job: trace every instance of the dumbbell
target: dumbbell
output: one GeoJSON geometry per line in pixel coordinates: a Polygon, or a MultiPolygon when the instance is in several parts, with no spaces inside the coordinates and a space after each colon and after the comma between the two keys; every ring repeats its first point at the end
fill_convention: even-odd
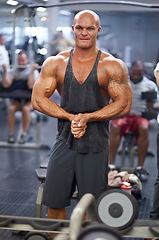
{"type": "Polygon", "coordinates": [[[115,229],[121,231],[121,230],[125,230],[132,225],[134,221],[137,217],[138,216],[139,208],[138,203],[134,196],[120,189],[112,189],[107,191],[100,195],[97,201],[97,214],[99,222],[103,223],[107,226],[115,229]]]}
{"type": "Polygon", "coordinates": [[[31,232],[27,233],[27,234],[24,239],[25,240],[48,240],[49,239],[49,235],[46,233],[34,232],[31,232]]]}
{"type": "Polygon", "coordinates": [[[87,226],[81,230],[77,238],[77,240],[123,240],[123,239],[119,232],[114,229],[111,228],[107,226],[102,223],[94,223],[87,226]]]}

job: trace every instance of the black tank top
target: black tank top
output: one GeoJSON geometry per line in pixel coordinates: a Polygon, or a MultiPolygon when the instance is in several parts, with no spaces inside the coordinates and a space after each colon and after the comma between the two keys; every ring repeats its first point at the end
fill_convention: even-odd
{"type": "MultiPolygon", "coordinates": [[[[68,112],[73,114],[84,113],[88,113],[96,111],[102,108],[108,104],[101,92],[98,81],[97,72],[97,67],[98,63],[101,53],[100,49],[99,51],[96,60],[92,69],[85,81],[81,85],[77,80],[73,72],[72,65],[72,58],[73,50],[72,48],[69,58],[65,74],[62,93],[61,96],[61,101],[60,106],[68,112]]],[[[58,119],[58,133],[57,138],[65,141],[68,147],[80,153],[97,152],[104,150],[108,145],[108,127],[109,121],[101,121],[97,122],[97,121],[87,123],[87,127],[84,136],[79,139],[73,137],[70,126],[71,123],[68,120],[58,119]]]]}

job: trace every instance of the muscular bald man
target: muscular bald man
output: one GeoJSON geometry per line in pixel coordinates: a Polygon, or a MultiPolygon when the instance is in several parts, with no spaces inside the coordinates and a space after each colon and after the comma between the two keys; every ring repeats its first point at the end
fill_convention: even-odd
{"type": "Polygon", "coordinates": [[[32,102],[34,109],[58,119],[58,132],[56,142],[52,148],[45,185],[43,203],[48,206],[48,218],[66,218],[65,211],[65,207],[69,205],[71,197],[74,191],[77,185],[79,199],[86,193],[92,193],[96,198],[107,189],[108,156],[108,150],[109,146],[108,141],[109,136],[108,127],[109,120],[115,118],[128,114],[131,108],[132,98],[131,86],[128,79],[128,70],[124,63],[120,60],[115,58],[110,54],[99,50],[96,45],[96,40],[101,29],[99,21],[99,16],[94,12],[87,9],[76,14],[72,28],[74,34],[75,44],[74,49],[62,52],[55,56],[49,57],[44,63],[39,77],[34,86],[32,97],[32,102]],[[60,106],[48,99],[54,92],[56,88],[61,96],[61,101],[60,106]]]}

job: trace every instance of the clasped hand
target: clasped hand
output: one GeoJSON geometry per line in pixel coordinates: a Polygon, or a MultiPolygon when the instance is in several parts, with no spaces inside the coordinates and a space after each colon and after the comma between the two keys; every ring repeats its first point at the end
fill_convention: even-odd
{"type": "Polygon", "coordinates": [[[85,115],[80,113],[81,114],[75,115],[75,116],[73,120],[71,122],[71,132],[75,138],[81,138],[85,133],[87,126],[87,120],[85,115]]]}

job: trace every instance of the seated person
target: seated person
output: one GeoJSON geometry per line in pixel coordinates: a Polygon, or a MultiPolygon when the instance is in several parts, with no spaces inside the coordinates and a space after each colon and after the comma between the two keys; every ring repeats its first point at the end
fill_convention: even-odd
{"type": "Polygon", "coordinates": [[[110,132],[110,143],[109,164],[110,170],[115,168],[114,162],[117,150],[120,143],[121,137],[127,133],[128,131],[132,131],[135,135],[136,141],[138,148],[138,165],[134,172],[142,181],[146,180],[148,176],[147,171],[143,167],[149,143],[149,129],[150,125],[148,120],[140,116],[143,112],[147,110],[147,100],[141,98],[142,92],[153,91],[157,92],[157,97],[156,102],[159,101],[158,91],[158,87],[155,83],[144,76],[145,70],[144,72],[144,67],[141,61],[138,60],[133,62],[129,72],[131,85],[132,85],[133,97],[133,101],[131,109],[130,114],[125,116],[122,118],[116,119],[111,121],[110,132]]]}
{"type": "Polygon", "coordinates": [[[156,82],[159,87],[159,62],[158,62],[154,70],[154,75],[156,78],[156,82]]]}
{"type": "Polygon", "coordinates": [[[6,64],[9,68],[9,55],[7,50],[5,46],[6,42],[6,38],[5,34],[2,34],[1,32],[0,37],[0,82],[2,82],[3,78],[4,71],[3,68],[3,64],[6,64]]]}
{"type": "MultiPolygon", "coordinates": [[[[37,64],[29,65],[28,66],[29,60],[26,52],[22,51],[18,54],[18,65],[24,66],[24,69],[23,67],[19,68],[15,68],[11,69],[8,73],[7,69],[7,65],[3,64],[4,72],[4,76],[2,84],[4,88],[6,88],[10,87],[13,82],[13,81],[17,81],[19,80],[23,81],[27,81],[27,85],[28,89],[32,89],[35,81],[39,74],[38,70],[37,69],[37,64]]],[[[23,117],[22,123],[23,131],[18,142],[22,144],[26,142],[26,135],[30,122],[30,112],[32,108],[31,100],[25,100],[25,101],[22,107],[21,104],[21,99],[15,98],[11,103],[9,107],[9,111],[8,120],[9,124],[10,132],[8,140],[8,143],[14,143],[15,141],[14,131],[15,125],[15,112],[22,109],[23,117]]]]}

